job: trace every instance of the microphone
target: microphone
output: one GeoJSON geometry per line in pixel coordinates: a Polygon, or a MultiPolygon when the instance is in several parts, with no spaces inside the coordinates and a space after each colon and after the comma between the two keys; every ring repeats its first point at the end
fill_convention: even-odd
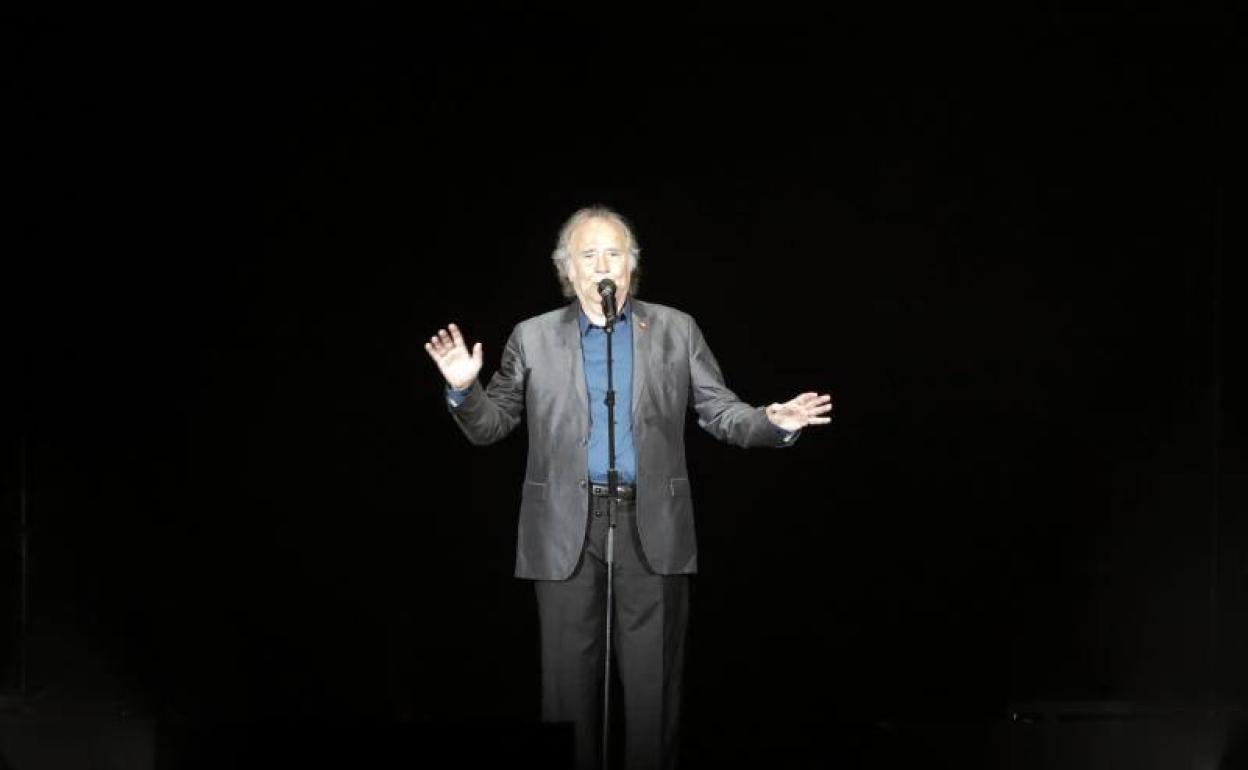
{"type": "Polygon", "coordinates": [[[602,299],[603,314],[607,324],[613,324],[617,319],[616,296],[616,284],[610,279],[604,279],[598,283],[597,289],[602,299]]]}

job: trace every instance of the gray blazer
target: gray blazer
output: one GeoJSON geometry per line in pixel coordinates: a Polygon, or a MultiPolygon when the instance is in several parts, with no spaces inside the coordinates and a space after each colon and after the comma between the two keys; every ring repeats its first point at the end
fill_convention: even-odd
{"type": "MultiPolygon", "coordinates": [[[[526,412],[528,417],[528,461],[521,499],[515,573],[519,578],[561,580],[568,578],[578,564],[587,529],[587,448],[590,430],[588,401],[578,321],[578,307],[575,302],[516,325],[503,351],[500,367],[485,388],[474,382],[461,405],[450,412],[472,444],[490,444],[507,436],[526,412]]],[[[745,404],[725,384],[719,367],[693,317],[672,307],[632,300],[633,374],[632,421],[637,463],[636,520],[643,552],[650,567],[659,574],[696,573],[697,557],[693,510],[685,456],[684,432],[686,409],[692,405],[700,426],[719,439],[740,446],[785,446],[784,433],[769,422],[763,408],[745,404]]]]}

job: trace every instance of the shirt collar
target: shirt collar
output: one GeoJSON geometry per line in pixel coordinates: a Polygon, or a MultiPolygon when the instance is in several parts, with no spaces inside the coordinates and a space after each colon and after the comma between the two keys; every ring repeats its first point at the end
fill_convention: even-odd
{"type": "MultiPolygon", "coordinates": [[[[625,299],[624,305],[619,310],[617,316],[617,323],[627,324],[631,310],[631,297],[625,299]]],[[[587,334],[591,325],[588,317],[578,303],[578,322],[581,335],[587,334]]],[[[603,327],[592,327],[601,329],[603,327]]]]}

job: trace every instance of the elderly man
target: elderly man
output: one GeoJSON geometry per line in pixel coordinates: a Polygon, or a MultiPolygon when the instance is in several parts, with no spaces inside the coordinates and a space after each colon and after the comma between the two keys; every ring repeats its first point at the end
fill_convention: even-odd
{"type": "Polygon", "coordinates": [[[592,768],[599,751],[599,719],[604,651],[608,467],[607,336],[600,284],[605,278],[615,282],[618,311],[612,344],[616,418],[615,439],[619,485],[614,561],[614,658],[622,691],[626,765],[630,768],[667,768],[675,764],[690,577],[698,568],[693,512],[684,448],[685,413],[691,404],[700,426],[719,439],[741,446],[787,446],[805,426],[829,423],[830,396],[811,392],[760,409],[745,403],[726,387],[718,365],[693,317],[674,308],[635,299],[639,246],[626,220],[611,209],[594,207],[576,211],[562,228],[552,259],[569,305],[518,323],[506,344],[498,370],[484,389],[477,381],[483,358],[481,343],[469,347],[454,323],[441,330],[424,345],[448,384],[446,395],[452,417],[473,444],[487,444],[504,438],[527,412],[529,449],[519,517],[515,576],[535,581],[541,641],[543,720],[573,723],[578,767],[592,768]]]}

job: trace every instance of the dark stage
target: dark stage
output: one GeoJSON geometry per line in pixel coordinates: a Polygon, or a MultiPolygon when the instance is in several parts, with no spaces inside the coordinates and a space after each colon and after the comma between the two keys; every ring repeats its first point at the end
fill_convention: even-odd
{"type": "Polygon", "coordinates": [[[692,587],[682,767],[1243,768],[1248,671],[1248,467],[1244,442],[1242,262],[1226,239],[1231,138],[1230,23],[1215,7],[1090,9],[1036,4],[1016,11],[910,20],[840,16],[772,24],[687,21],[644,33],[613,18],[552,26],[510,16],[353,11],[12,13],[6,26],[13,246],[6,261],[7,376],[0,545],[0,769],[565,766],[569,734],[539,722],[538,630],[533,585],[512,577],[526,452],[525,425],[499,445],[472,447],[447,414],[441,377],[421,345],[449,321],[483,344],[488,379],[516,322],[564,304],[549,258],[560,223],[577,207],[602,202],[630,217],[642,246],[640,299],[676,306],[696,317],[733,390],[752,405],[786,400],[807,389],[835,394],[835,419],[782,450],[733,448],[685,425],[701,567],[692,587]]]}

